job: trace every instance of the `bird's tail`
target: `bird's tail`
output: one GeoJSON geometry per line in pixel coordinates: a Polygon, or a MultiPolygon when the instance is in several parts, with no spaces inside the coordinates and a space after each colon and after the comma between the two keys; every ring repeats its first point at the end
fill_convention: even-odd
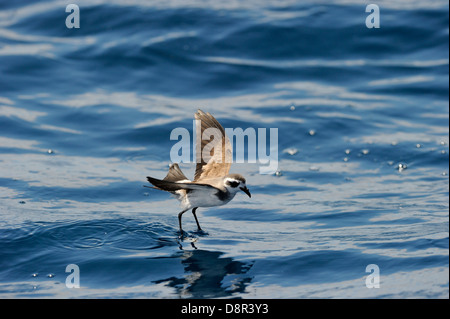
{"type": "Polygon", "coordinates": [[[180,181],[189,181],[188,179],[183,173],[177,163],[171,164],[168,172],[166,176],[163,180],[156,179],[151,177],[147,177],[147,179],[150,183],[154,185],[155,186],[143,186],[146,187],[151,188],[168,191],[174,191],[172,190],[165,189],[164,185],[169,184],[162,181],[167,182],[174,183],[180,181]]]}

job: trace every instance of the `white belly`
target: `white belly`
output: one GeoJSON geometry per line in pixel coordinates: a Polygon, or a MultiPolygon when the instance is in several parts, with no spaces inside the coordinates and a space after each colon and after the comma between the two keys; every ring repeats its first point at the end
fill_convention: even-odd
{"type": "Polygon", "coordinates": [[[187,209],[195,207],[209,207],[220,206],[225,204],[229,202],[235,195],[228,196],[225,200],[220,200],[213,192],[197,191],[192,191],[187,194],[185,193],[179,197],[180,202],[181,200],[181,205],[183,209],[187,209]]]}

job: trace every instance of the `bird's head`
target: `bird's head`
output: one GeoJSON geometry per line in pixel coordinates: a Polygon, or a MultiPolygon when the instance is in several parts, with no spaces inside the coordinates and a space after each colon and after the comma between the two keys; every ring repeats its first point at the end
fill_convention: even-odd
{"type": "Polygon", "coordinates": [[[224,185],[225,187],[230,193],[235,194],[240,190],[247,194],[251,198],[251,194],[249,190],[246,185],[246,181],[244,177],[238,174],[229,174],[231,175],[227,175],[224,179],[224,185]]]}

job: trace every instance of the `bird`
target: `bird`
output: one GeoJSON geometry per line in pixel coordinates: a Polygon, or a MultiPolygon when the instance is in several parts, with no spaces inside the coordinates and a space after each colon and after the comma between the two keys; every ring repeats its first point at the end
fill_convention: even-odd
{"type": "Polygon", "coordinates": [[[242,191],[251,199],[251,194],[246,184],[246,179],[240,174],[229,174],[232,160],[232,147],[229,139],[220,123],[208,112],[204,112],[198,109],[194,116],[196,124],[196,132],[197,136],[196,147],[196,166],[193,181],[189,180],[184,174],[177,163],[172,163],[166,176],[162,179],[147,176],[148,182],[154,186],[147,186],[148,187],[168,192],[174,195],[179,200],[182,211],[178,213],[179,230],[182,237],[183,235],[182,220],[182,215],[186,212],[191,209],[197,225],[198,231],[202,231],[197,217],[196,212],[199,207],[212,207],[224,205],[231,201],[238,192],[242,191]]]}

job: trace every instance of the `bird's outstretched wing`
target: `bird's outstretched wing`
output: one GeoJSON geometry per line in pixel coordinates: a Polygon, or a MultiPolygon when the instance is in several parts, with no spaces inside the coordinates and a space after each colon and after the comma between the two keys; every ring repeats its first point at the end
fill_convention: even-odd
{"type": "Polygon", "coordinates": [[[171,164],[168,172],[166,176],[163,180],[168,181],[174,182],[184,180],[184,181],[187,180],[188,182],[188,179],[184,174],[179,167],[177,163],[172,163],[174,164],[171,164]]]}
{"type": "Polygon", "coordinates": [[[162,180],[150,177],[147,177],[147,179],[151,184],[155,186],[154,188],[166,191],[173,193],[179,190],[185,190],[189,192],[191,190],[212,190],[216,192],[221,192],[223,191],[211,185],[198,183],[192,183],[174,182],[166,180],[162,180]]]}
{"type": "Polygon", "coordinates": [[[197,138],[196,145],[196,168],[194,177],[194,181],[199,181],[206,178],[224,176],[228,174],[232,163],[232,147],[228,137],[226,136],[224,128],[221,125],[211,114],[199,110],[195,113],[197,138]]]}

